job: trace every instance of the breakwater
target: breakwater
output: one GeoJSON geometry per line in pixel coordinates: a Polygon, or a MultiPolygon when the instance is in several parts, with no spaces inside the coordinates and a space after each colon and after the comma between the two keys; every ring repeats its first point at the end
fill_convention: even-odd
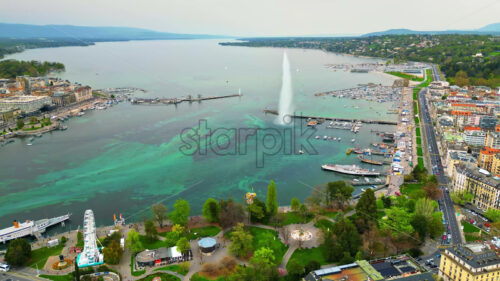
{"type": "MultiPolygon", "coordinates": [[[[303,115],[292,115],[293,118],[309,119],[328,120],[344,122],[356,122],[358,121],[363,123],[372,124],[393,125],[397,125],[397,122],[391,121],[377,120],[355,119],[346,118],[330,117],[313,116],[303,115]]],[[[267,114],[279,115],[277,114],[279,113],[275,110],[270,110],[266,109],[263,111],[267,114]]]]}
{"type": "Polygon", "coordinates": [[[164,105],[173,104],[178,104],[184,102],[198,102],[206,100],[222,99],[227,98],[237,97],[241,97],[243,95],[240,93],[236,94],[234,94],[219,96],[212,96],[204,97],[200,95],[196,97],[189,96],[181,98],[136,98],[130,99],[131,103],[136,105],[147,104],[166,104],[164,105]]]}

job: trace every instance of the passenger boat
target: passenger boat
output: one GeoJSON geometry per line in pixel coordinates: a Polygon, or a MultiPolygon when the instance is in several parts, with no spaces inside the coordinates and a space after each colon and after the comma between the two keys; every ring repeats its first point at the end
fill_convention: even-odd
{"type": "Polygon", "coordinates": [[[381,173],[375,170],[371,170],[360,168],[359,166],[353,165],[339,165],[329,164],[325,164],[320,167],[324,170],[331,171],[344,174],[356,176],[379,176],[381,173]]]}
{"type": "Polygon", "coordinates": [[[371,164],[374,165],[381,165],[384,163],[370,159],[365,158],[360,155],[359,154],[358,159],[365,163],[371,164]]]}
{"type": "Polygon", "coordinates": [[[350,155],[352,153],[353,149],[354,148],[348,148],[346,151],[346,155],[350,155]]]}

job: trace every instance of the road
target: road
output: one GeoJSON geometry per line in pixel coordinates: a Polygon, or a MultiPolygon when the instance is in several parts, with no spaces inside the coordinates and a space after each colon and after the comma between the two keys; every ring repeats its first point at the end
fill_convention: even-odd
{"type": "MultiPolygon", "coordinates": [[[[436,175],[440,186],[443,191],[443,197],[439,200],[446,222],[445,228],[451,235],[451,244],[458,244],[462,243],[462,239],[458,223],[455,214],[454,206],[449,193],[447,190],[447,186],[450,181],[443,169],[435,134],[434,127],[426,100],[425,93],[427,93],[427,88],[425,88],[420,91],[418,95],[421,120],[421,127],[425,133],[425,139],[426,137],[428,147],[425,147],[428,151],[430,159],[432,173],[436,175]]],[[[433,78],[440,80],[441,78],[436,66],[432,65],[432,72],[433,78]]]]}
{"type": "Polygon", "coordinates": [[[20,273],[14,272],[1,272],[0,275],[0,281],[36,281],[47,280],[45,279],[20,273]]]}

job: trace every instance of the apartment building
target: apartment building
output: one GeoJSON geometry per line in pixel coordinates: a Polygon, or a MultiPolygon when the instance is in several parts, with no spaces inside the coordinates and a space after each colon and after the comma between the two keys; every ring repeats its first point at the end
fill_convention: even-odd
{"type": "Polygon", "coordinates": [[[441,257],[440,265],[438,274],[446,281],[498,281],[500,278],[500,259],[495,252],[485,245],[481,244],[464,244],[451,247],[444,250],[441,257]]]}

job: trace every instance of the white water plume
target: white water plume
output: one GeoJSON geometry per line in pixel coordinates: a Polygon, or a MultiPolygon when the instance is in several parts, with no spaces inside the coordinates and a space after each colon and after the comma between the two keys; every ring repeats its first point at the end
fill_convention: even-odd
{"type": "Polygon", "coordinates": [[[291,77],[290,66],[289,60],[286,52],[284,52],[283,59],[282,72],[283,70],[282,79],[282,85],[280,95],[278,112],[278,116],[276,122],[282,125],[290,124],[292,121],[292,117],[294,109],[293,106],[293,94],[291,77]]]}

